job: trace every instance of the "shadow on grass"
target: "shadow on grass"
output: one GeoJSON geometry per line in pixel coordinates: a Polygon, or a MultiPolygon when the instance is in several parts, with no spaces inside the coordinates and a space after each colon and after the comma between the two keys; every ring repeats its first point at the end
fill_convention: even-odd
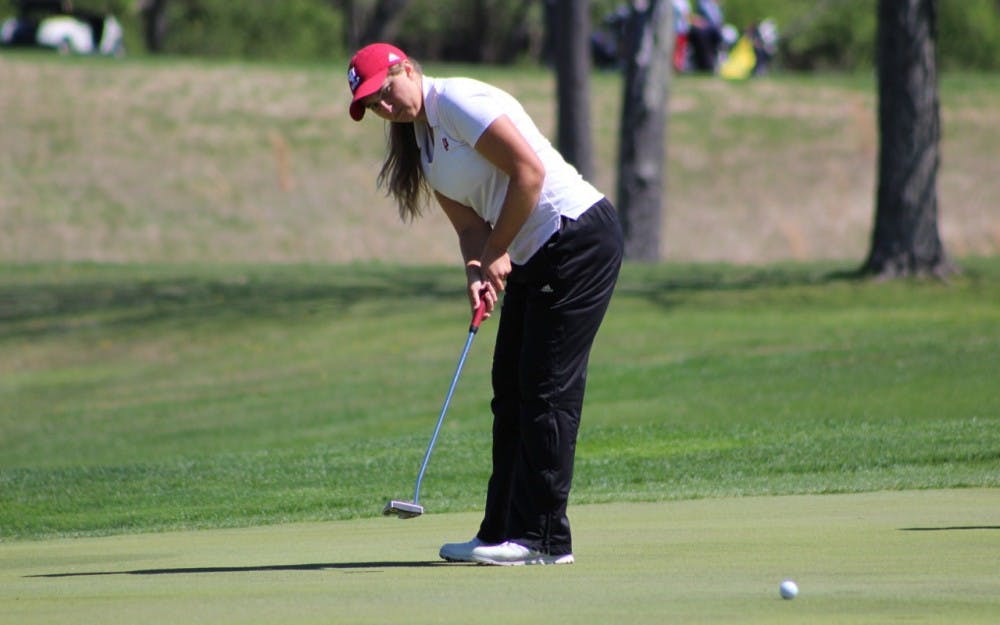
{"type": "Polygon", "coordinates": [[[158,270],[156,276],[146,277],[144,267],[103,268],[83,267],[75,277],[73,268],[67,269],[69,277],[55,281],[40,274],[38,279],[6,284],[0,275],[0,337],[29,337],[66,332],[74,328],[98,325],[117,327],[141,326],[159,322],[181,323],[263,318],[296,320],[320,314],[330,316],[347,310],[361,303],[385,301],[388,308],[413,299],[460,299],[464,287],[454,272],[430,270],[420,271],[373,267],[363,269],[274,267],[197,270],[158,270]]]}
{"type": "MultiPolygon", "coordinates": [[[[158,323],[230,323],[245,319],[277,319],[290,321],[345,313],[360,304],[383,304],[387,310],[408,308],[428,299],[460,302],[465,290],[461,272],[452,268],[370,264],[354,265],[153,266],[137,265],[82,265],[38,265],[0,272],[0,338],[30,338],[67,332],[83,327],[103,326],[118,329],[158,323]]],[[[620,295],[642,299],[667,311],[683,303],[684,298],[706,292],[750,292],[757,289],[777,289],[861,282],[873,279],[856,268],[828,262],[762,266],[739,266],[720,264],[625,264],[617,290],[620,295]]],[[[963,273],[974,282],[984,279],[974,267],[963,273]]]]}
{"type": "Polygon", "coordinates": [[[476,566],[472,564],[452,563],[441,561],[375,561],[369,562],[321,563],[286,565],[270,565],[235,567],[201,567],[179,568],[144,569],[125,571],[103,571],[43,574],[24,576],[28,578],[58,578],[127,575],[148,576],[184,574],[243,573],[282,571],[308,571],[331,570],[378,572],[383,569],[412,568],[428,568],[454,566],[476,566]]]}
{"type": "Polygon", "coordinates": [[[748,292],[759,289],[773,289],[827,285],[838,283],[863,281],[867,277],[856,270],[835,269],[828,265],[818,266],[805,265],[764,267],[717,265],[691,265],[664,271],[664,265],[634,266],[623,272],[617,292],[632,297],[641,298],[664,309],[670,309],[682,303],[685,296],[708,292],[748,292]]]}
{"type": "MultiPolygon", "coordinates": [[[[65,332],[83,326],[128,327],[160,322],[180,323],[261,318],[296,319],[322,314],[327,316],[352,309],[357,304],[385,302],[386,307],[406,307],[415,300],[440,299],[460,301],[465,287],[460,273],[446,267],[357,266],[168,267],[72,265],[37,268],[13,281],[0,274],[0,338],[34,337],[65,332]]],[[[645,299],[658,306],[672,309],[687,294],[716,290],[727,291],[811,285],[857,279],[853,272],[813,267],[787,267],[677,266],[661,265],[626,265],[618,288],[621,294],[645,299]]]]}

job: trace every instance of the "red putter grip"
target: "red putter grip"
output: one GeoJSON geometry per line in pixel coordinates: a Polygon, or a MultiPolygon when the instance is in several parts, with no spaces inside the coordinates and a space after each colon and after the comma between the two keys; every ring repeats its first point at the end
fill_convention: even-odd
{"type": "Polygon", "coordinates": [[[470,332],[476,332],[478,329],[486,313],[486,301],[481,296],[479,305],[474,312],[470,327],[470,332]]]}

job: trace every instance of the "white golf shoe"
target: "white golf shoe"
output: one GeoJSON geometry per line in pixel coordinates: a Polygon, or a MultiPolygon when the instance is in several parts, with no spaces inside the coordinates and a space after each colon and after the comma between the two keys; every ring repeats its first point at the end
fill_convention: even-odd
{"type": "Polygon", "coordinates": [[[440,548],[439,555],[442,559],[453,562],[472,562],[471,556],[474,549],[484,544],[477,536],[471,540],[463,543],[446,543],[440,548]]]}
{"type": "Polygon", "coordinates": [[[574,564],[574,556],[570,554],[550,555],[526,547],[515,542],[508,541],[495,545],[486,545],[482,544],[471,549],[470,561],[482,564],[505,566],[534,565],[561,564],[574,564]]]}

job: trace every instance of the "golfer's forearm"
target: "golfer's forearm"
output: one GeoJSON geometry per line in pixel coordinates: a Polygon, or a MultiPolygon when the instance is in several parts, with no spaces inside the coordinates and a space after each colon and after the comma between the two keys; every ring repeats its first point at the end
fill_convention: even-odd
{"type": "Polygon", "coordinates": [[[471,278],[479,278],[478,274],[481,255],[490,234],[488,226],[482,231],[475,232],[471,231],[459,235],[460,250],[466,267],[467,272],[471,278]],[[474,274],[469,270],[474,270],[474,274]]]}
{"type": "Polygon", "coordinates": [[[500,214],[482,250],[483,257],[492,254],[498,256],[504,254],[527,220],[538,201],[541,191],[544,175],[538,175],[534,172],[529,172],[517,177],[512,176],[500,214]]]}
{"type": "Polygon", "coordinates": [[[460,252],[468,270],[470,263],[474,263],[478,266],[481,254],[492,229],[490,225],[484,220],[471,208],[455,201],[440,193],[435,191],[435,197],[453,226],[458,238],[460,252]]]}
{"type": "Polygon", "coordinates": [[[537,204],[546,174],[543,163],[528,142],[509,118],[505,115],[496,119],[479,138],[476,143],[476,150],[500,170],[506,173],[509,179],[505,198],[498,217],[482,254],[483,258],[491,261],[504,255],[537,204]]]}

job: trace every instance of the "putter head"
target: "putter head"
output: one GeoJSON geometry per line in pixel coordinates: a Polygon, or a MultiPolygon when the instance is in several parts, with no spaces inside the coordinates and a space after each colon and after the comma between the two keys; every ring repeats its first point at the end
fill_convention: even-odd
{"type": "Polygon", "coordinates": [[[392,500],[385,505],[383,512],[383,516],[396,516],[401,519],[410,519],[422,515],[424,511],[423,507],[416,503],[404,501],[392,500]]]}

